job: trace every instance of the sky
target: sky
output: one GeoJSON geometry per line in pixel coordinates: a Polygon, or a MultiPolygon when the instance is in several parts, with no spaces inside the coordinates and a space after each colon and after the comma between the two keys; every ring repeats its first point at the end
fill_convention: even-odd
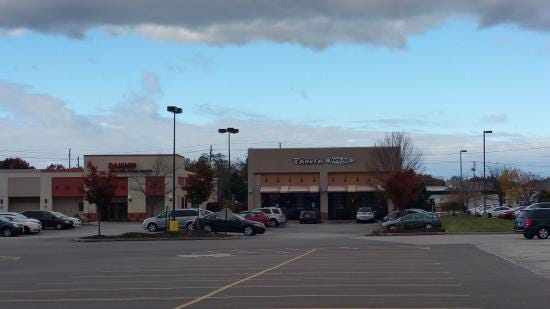
{"type": "Polygon", "coordinates": [[[494,130],[487,138],[487,167],[517,167],[546,177],[550,176],[550,137],[548,119],[550,110],[550,2],[499,0],[461,1],[429,0],[333,0],[145,1],[0,0],[0,158],[20,156],[40,169],[52,163],[68,164],[67,154],[70,147],[74,166],[79,155],[111,153],[170,153],[172,145],[172,115],[165,110],[167,105],[183,107],[183,114],[177,116],[177,153],[194,158],[213,147],[214,152],[227,153],[227,136],[216,133],[218,128],[237,127],[241,133],[232,137],[232,158],[244,158],[249,147],[328,147],[371,146],[389,131],[404,131],[424,153],[425,172],[443,178],[459,175],[459,151],[464,148],[464,173],[469,176],[475,160],[477,165],[476,176],[482,173],[482,131],[494,130]]]}

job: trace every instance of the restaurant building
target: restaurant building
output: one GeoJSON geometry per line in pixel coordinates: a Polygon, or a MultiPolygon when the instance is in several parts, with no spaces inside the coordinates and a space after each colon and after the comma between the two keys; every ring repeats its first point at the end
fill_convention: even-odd
{"type": "MultiPolygon", "coordinates": [[[[184,160],[182,156],[176,155],[176,190],[172,193],[172,155],[156,154],[152,155],[84,155],[85,167],[90,162],[101,171],[114,170],[116,177],[116,192],[112,204],[106,208],[102,215],[102,220],[109,221],[140,221],[146,218],[160,213],[166,208],[172,208],[172,198],[175,197],[176,208],[187,208],[191,206],[182,187],[185,186],[187,177],[192,173],[184,169],[184,160]]],[[[45,210],[58,211],[70,216],[78,216],[92,221],[97,219],[96,207],[84,200],[83,188],[84,182],[84,173],[81,169],[63,170],[49,170],[19,169],[17,170],[0,170],[0,211],[21,212],[27,210],[45,210]]],[[[211,199],[215,200],[216,192],[212,192],[211,199]]]]}
{"type": "Polygon", "coordinates": [[[248,149],[248,208],[252,209],[260,207],[281,207],[287,214],[288,219],[297,219],[299,212],[304,209],[317,209],[321,213],[323,220],[354,220],[357,209],[361,207],[370,207],[376,210],[378,217],[386,214],[391,203],[384,196],[381,179],[381,174],[373,171],[372,157],[376,147],[356,147],[354,148],[295,148],[273,149],[248,149]]]}

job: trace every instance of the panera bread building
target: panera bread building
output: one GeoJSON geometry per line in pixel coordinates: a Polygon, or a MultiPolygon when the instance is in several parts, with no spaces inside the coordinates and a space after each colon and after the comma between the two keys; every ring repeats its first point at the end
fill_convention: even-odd
{"type": "Polygon", "coordinates": [[[360,147],[355,148],[297,148],[275,149],[248,149],[248,208],[252,209],[260,207],[281,207],[287,214],[288,219],[296,219],[300,211],[304,209],[315,209],[319,210],[324,220],[350,220],[355,219],[357,209],[361,207],[371,207],[377,211],[377,215],[381,216],[387,213],[389,201],[385,198],[379,173],[372,171],[372,155],[376,148],[372,147],[360,147]]]}
{"type": "MultiPolygon", "coordinates": [[[[102,220],[109,221],[140,221],[150,216],[159,214],[167,207],[171,208],[173,195],[176,199],[176,208],[186,208],[192,206],[188,202],[183,187],[190,172],[184,170],[184,160],[183,156],[176,155],[176,192],[172,195],[172,155],[84,155],[85,167],[90,162],[101,171],[114,170],[116,177],[116,191],[112,204],[103,211],[102,220]]],[[[0,170],[0,212],[4,211],[21,212],[27,210],[47,210],[58,211],[70,216],[77,216],[91,220],[97,220],[96,207],[86,202],[83,195],[84,173],[81,169],[66,170],[0,170]]],[[[217,196],[215,191],[211,197],[217,196]]]]}

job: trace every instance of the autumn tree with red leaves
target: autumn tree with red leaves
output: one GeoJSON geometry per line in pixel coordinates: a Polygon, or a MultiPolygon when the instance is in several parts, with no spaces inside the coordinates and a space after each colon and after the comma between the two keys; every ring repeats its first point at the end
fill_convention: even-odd
{"type": "Polygon", "coordinates": [[[384,180],[383,186],[387,196],[398,210],[402,211],[417,202],[422,192],[422,181],[411,168],[406,170],[394,172],[388,175],[384,180]]]}
{"type": "Polygon", "coordinates": [[[212,192],[213,188],[214,171],[205,160],[198,160],[195,164],[194,162],[192,169],[195,173],[189,176],[188,177],[186,185],[182,188],[187,192],[187,196],[194,206],[197,206],[206,201],[207,201],[212,192]]]}
{"type": "Polygon", "coordinates": [[[109,172],[100,172],[96,166],[95,167],[90,161],[87,166],[87,170],[84,179],[84,186],[83,190],[85,195],[84,199],[90,203],[96,205],[96,215],[98,222],[98,236],[101,235],[101,222],[102,210],[110,205],[115,195],[116,186],[114,173],[109,168],[109,172]]]}

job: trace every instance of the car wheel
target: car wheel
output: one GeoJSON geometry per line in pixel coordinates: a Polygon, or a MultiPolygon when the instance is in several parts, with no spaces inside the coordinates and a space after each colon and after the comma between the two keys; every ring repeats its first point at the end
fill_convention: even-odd
{"type": "Polygon", "coordinates": [[[24,227],[24,234],[31,234],[31,232],[29,228],[28,227],[24,227]]]}
{"type": "Polygon", "coordinates": [[[277,227],[279,225],[277,220],[275,219],[270,219],[270,225],[274,227],[277,227]]]}
{"type": "Polygon", "coordinates": [[[207,232],[212,232],[212,227],[209,225],[205,225],[202,227],[202,231],[203,230],[207,232]]]}
{"type": "Polygon", "coordinates": [[[534,237],[534,235],[523,234],[523,236],[527,239],[533,239],[534,237]]]}
{"type": "Polygon", "coordinates": [[[63,225],[62,227],[62,224],[58,223],[55,225],[55,229],[59,230],[62,229],[63,225]]]}
{"type": "Polygon", "coordinates": [[[548,238],[550,233],[546,227],[540,227],[537,233],[537,237],[540,239],[546,239],[548,238]]]}
{"type": "Polygon", "coordinates": [[[189,222],[186,224],[186,228],[185,226],[186,230],[192,231],[193,229],[194,231],[193,222],[189,222]]]}
{"type": "Polygon", "coordinates": [[[304,224],[304,221],[300,220],[299,222],[300,224],[304,224]]]}
{"type": "Polygon", "coordinates": [[[427,223],[425,226],[425,227],[427,230],[431,230],[433,227],[434,226],[430,223],[427,223]]]}
{"type": "Polygon", "coordinates": [[[244,232],[244,233],[246,236],[250,236],[254,235],[254,231],[252,227],[249,226],[245,227],[244,232]]]}
{"type": "Polygon", "coordinates": [[[5,237],[11,237],[13,235],[13,231],[9,228],[5,228],[2,232],[2,235],[5,237]]]}
{"type": "Polygon", "coordinates": [[[357,223],[361,223],[361,220],[357,219],[356,222],[357,223]]]}
{"type": "Polygon", "coordinates": [[[389,225],[391,226],[388,226],[388,230],[393,230],[391,231],[397,230],[397,226],[393,225],[389,225]]]}
{"type": "Polygon", "coordinates": [[[149,223],[147,226],[147,230],[151,232],[155,232],[158,231],[158,226],[154,223],[149,223]]]}
{"type": "Polygon", "coordinates": [[[488,218],[491,218],[492,216],[493,215],[489,213],[488,216],[488,218]]]}

